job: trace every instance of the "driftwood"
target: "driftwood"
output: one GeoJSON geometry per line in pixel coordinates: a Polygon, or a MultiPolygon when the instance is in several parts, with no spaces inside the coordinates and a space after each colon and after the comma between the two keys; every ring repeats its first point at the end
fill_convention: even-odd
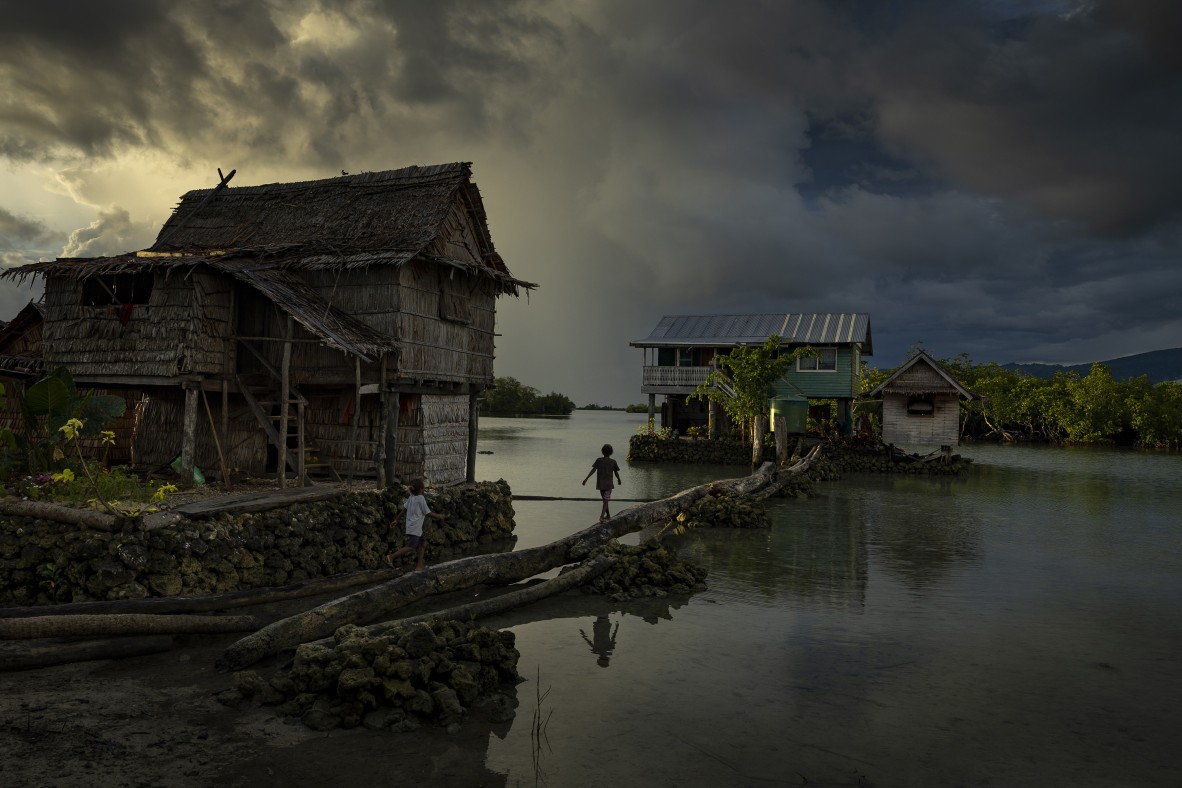
{"type": "MultiPolygon", "coordinates": [[[[386,634],[398,628],[435,618],[465,621],[505,612],[575,588],[604,573],[620,559],[615,556],[605,554],[597,556],[581,565],[550,580],[535,583],[523,588],[485,599],[425,614],[384,622],[366,627],[368,634],[374,637],[386,634]]],[[[332,646],[333,638],[329,637],[313,642],[317,645],[332,646]]]]}
{"type": "Polygon", "coordinates": [[[45,616],[0,620],[0,639],[26,639],[104,635],[178,634],[242,632],[258,629],[262,623],[254,616],[210,616],[124,614],[118,615],[45,616]]]}
{"type": "Polygon", "coordinates": [[[163,652],[171,649],[173,638],[167,634],[136,637],[120,637],[101,640],[65,641],[57,639],[0,643],[0,671],[24,670],[91,660],[122,658],[163,652]]]}
{"type": "Polygon", "coordinates": [[[766,485],[772,478],[774,464],[766,463],[752,476],[700,485],[664,499],[630,508],[610,520],[546,545],[515,552],[468,557],[437,565],[330,602],[313,609],[270,624],[230,645],[216,664],[220,671],[237,670],[302,643],[326,637],[345,624],[364,624],[389,618],[398,609],[431,595],[480,585],[517,582],[565,564],[580,561],[598,546],[667,518],[714,490],[739,495],[746,495],[766,485]]]}
{"type": "Polygon", "coordinates": [[[790,467],[776,474],[775,479],[767,485],[752,494],[753,499],[764,500],[774,495],[790,483],[793,477],[809,469],[819,456],[821,447],[818,443],[806,456],[799,460],[790,467]]]}
{"type": "Polygon", "coordinates": [[[120,520],[112,514],[88,509],[77,509],[46,502],[18,500],[0,500],[0,515],[22,516],[54,521],[98,530],[111,531],[116,529],[120,520]]]}
{"type": "Polygon", "coordinates": [[[335,592],[362,585],[371,585],[400,575],[402,570],[380,569],[331,576],[283,586],[241,590],[219,594],[184,597],[161,597],[127,600],[92,601],[0,609],[0,618],[25,618],[33,616],[128,614],[166,614],[210,612],[271,603],[335,592]]]}

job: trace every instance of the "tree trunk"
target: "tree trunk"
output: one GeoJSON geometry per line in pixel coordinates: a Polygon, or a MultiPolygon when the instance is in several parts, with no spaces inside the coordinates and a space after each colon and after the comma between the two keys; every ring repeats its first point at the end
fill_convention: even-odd
{"type": "Polygon", "coordinates": [[[650,524],[669,517],[714,490],[744,495],[760,488],[771,480],[774,464],[767,463],[751,476],[701,485],[662,500],[633,507],[607,521],[546,545],[515,552],[467,557],[434,566],[324,604],[316,608],[273,623],[231,644],[216,664],[221,671],[237,670],[302,643],[326,637],[345,624],[363,624],[388,618],[397,610],[428,596],[468,588],[480,584],[501,584],[517,582],[565,564],[581,560],[597,547],[623,535],[641,530],[650,524]]]}
{"type": "Polygon", "coordinates": [[[24,670],[91,660],[120,658],[164,652],[172,648],[173,637],[166,635],[154,635],[139,637],[122,637],[91,641],[63,641],[54,639],[47,641],[25,641],[0,644],[0,671],[24,670]]]}
{"type": "Polygon", "coordinates": [[[98,530],[109,531],[115,530],[119,521],[113,514],[87,509],[76,509],[46,502],[10,500],[0,501],[0,514],[44,519],[98,530]]]}
{"type": "Polygon", "coordinates": [[[217,633],[250,631],[260,628],[261,622],[253,616],[201,616],[134,614],[88,615],[44,616],[0,620],[0,639],[25,639],[107,635],[217,633]]]}
{"type": "Polygon", "coordinates": [[[370,585],[391,579],[403,573],[393,569],[367,570],[301,582],[284,586],[248,589],[219,594],[184,597],[161,597],[127,600],[94,601],[0,609],[0,619],[66,615],[151,614],[168,614],[210,612],[271,603],[335,592],[362,585],[370,585]]]}
{"type": "MultiPolygon", "coordinates": [[[[616,556],[602,554],[575,569],[563,573],[555,578],[489,598],[425,614],[372,625],[366,628],[371,636],[381,636],[401,627],[435,618],[465,621],[485,617],[517,608],[577,587],[602,574],[619,560],[616,556]]],[[[332,645],[332,637],[314,641],[319,645],[332,645]]]]}

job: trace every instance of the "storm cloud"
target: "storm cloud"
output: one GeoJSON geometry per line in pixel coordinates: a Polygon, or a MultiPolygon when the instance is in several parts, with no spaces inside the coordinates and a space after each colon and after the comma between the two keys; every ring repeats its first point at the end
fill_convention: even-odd
{"type": "MultiPolygon", "coordinates": [[[[1178,345],[1182,330],[1178,257],[1182,211],[1182,158],[1174,154],[1182,125],[1182,14],[1170,0],[880,3],[862,0],[575,2],[220,2],[22,3],[0,0],[0,160],[18,172],[55,172],[50,186],[89,211],[55,253],[99,254],[146,246],[182,191],[212,185],[217,167],[238,168],[237,185],[455,160],[473,160],[498,248],[515,274],[542,285],[527,301],[502,303],[497,371],[581,401],[625,402],[639,398],[639,353],[626,347],[666,313],[769,311],[865,311],[871,313],[879,365],[897,364],[916,339],[941,356],[967,351],[975,360],[1084,361],[1178,345]]],[[[0,228],[9,252],[26,254],[62,224],[51,208],[34,209],[27,192],[0,186],[0,228]]]]}

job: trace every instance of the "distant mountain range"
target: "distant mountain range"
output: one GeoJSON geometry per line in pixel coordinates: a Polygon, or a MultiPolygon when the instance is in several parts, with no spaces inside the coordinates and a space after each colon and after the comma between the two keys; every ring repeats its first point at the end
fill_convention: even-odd
{"type": "MultiPolygon", "coordinates": [[[[1153,384],[1165,381],[1182,381],[1182,348],[1173,348],[1142,353],[1099,362],[1110,368],[1113,378],[1120,380],[1146,375],[1153,384]]],[[[1019,371],[1041,379],[1050,379],[1057,372],[1066,372],[1075,371],[1085,376],[1089,373],[1091,364],[1063,365],[1032,363],[1026,364],[1009,363],[1001,365],[1005,368],[1019,371]]]]}

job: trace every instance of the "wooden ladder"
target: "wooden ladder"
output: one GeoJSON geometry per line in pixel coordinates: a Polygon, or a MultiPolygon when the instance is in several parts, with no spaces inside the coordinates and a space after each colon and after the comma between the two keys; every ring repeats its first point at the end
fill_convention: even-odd
{"type": "MultiPolygon", "coordinates": [[[[269,386],[249,386],[241,375],[235,374],[236,383],[248,406],[282,460],[304,487],[314,485],[312,474],[338,482],[342,481],[342,477],[332,464],[324,461],[319,447],[307,438],[304,411],[308,401],[299,390],[289,384],[287,402],[281,402],[280,391],[269,386]],[[287,435],[280,436],[278,426],[282,421],[283,409],[287,410],[287,435]],[[307,463],[309,453],[318,458],[317,462],[307,463]]],[[[252,353],[272,378],[279,380],[279,374],[254,347],[240,339],[238,344],[252,353]]]]}

